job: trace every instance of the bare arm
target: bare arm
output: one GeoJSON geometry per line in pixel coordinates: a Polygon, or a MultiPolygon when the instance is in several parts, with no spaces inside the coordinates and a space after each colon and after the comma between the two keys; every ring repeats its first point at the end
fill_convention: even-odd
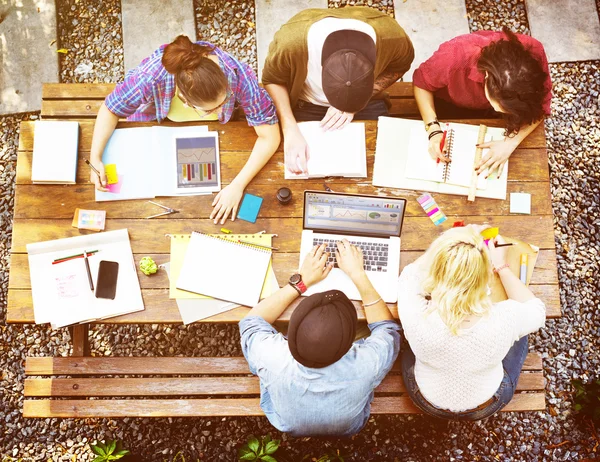
{"type": "MultiPolygon", "coordinates": [[[[299,295],[297,290],[287,283],[286,285],[270,296],[264,299],[248,312],[246,316],[257,316],[261,317],[266,321],[271,324],[276,321],[285,310],[299,295]]],[[[300,271],[304,284],[309,287],[325,278],[330,272],[333,266],[326,264],[329,253],[325,252],[326,245],[320,246],[315,246],[309,254],[305,258],[300,271]]]]}
{"type": "Polygon", "coordinates": [[[378,76],[374,83],[373,94],[374,95],[378,94],[386,89],[398,80],[401,76],[401,74],[397,72],[384,71],[383,73],[378,76]]]}
{"type": "Polygon", "coordinates": [[[310,157],[308,146],[298,127],[298,125],[293,113],[287,88],[285,86],[276,84],[267,84],[265,88],[273,100],[275,105],[282,128],[284,139],[284,151],[286,168],[291,172],[297,174],[308,173],[307,166],[307,162],[310,157]]]}
{"type": "Polygon", "coordinates": [[[254,127],[258,136],[250,156],[242,169],[230,184],[217,194],[212,204],[214,208],[210,216],[216,224],[221,219],[222,225],[231,213],[231,220],[235,219],[240,201],[242,197],[243,192],[249,183],[264,166],[273,155],[280,143],[280,139],[279,124],[270,125],[265,124],[254,127]]]}
{"type": "MultiPolygon", "coordinates": [[[[519,302],[525,302],[537,297],[533,294],[508,267],[506,267],[498,271],[502,284],[509,299],[519,302]]],[[[495,240],[491,240],[488,242],[488,246],[492,262],[495,268],[499,268],[505,265],[511,247],[496,247],[495,244],[507,243],[499,234],[495,240]]]]}
{"type": "Polygon", "coordinates": [[[102,160],[102,155],[107,143],[115,129],[119,119],[116,115],[109,111],[103,101],[98,114],[95,123],[90,154],[90,161],[101,174],[102,180],[101,185],[97,175],[92,170],[90,177],[90,181],[96,184],[96,189],[106,191],[106,177],[102,160]]]}
{"type": "MultiPolygon", "coordinates": [[[[425,124],[429,124],[437,119],[434,102],[434,94],[431,92],[413,85],[413,90],[416,102],[423,120],[425,124]]],[[[429,141],[428,152],[433,159],[437,159],[447,162],[446,154],[448,148],[440,146],[443,135],[440,133],[430,138],[429,141]]],[[[441,126],[438,124],[431,124],[427,130],[428,137],[432,132],[441,130],[441,126]]]]}
{"type": "Polygon", "coordinates": [[[345,239],[337,243],[336,260],[339,266],[352,280],[359,292],[363,303],[370,306],[365,306],[365,313],[368,324],[382,321],[394,319],[386,304],[375,289],[366,274],[364,270],[362,250],[356,246],[352,245],[345,239]]]}

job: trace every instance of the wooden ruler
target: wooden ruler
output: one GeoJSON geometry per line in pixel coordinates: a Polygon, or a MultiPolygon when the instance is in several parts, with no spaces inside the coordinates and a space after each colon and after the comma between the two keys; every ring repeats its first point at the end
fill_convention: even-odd
{"type": "MultiPolygon", "coordinates": [[[[468,201],[474,202],[475,198],[478,180],[478,176],[474,168],[473,170],[472,177],[468,195],[468,201]]],[[[484,143],[487,130],[487,126],[483,124],[480,124],[477,142],[478,145],[484,143]]],[[[478,147],[477,146],[475,156],[474,167],[480,164],[482,156],[482,148],[478,147]]]]}

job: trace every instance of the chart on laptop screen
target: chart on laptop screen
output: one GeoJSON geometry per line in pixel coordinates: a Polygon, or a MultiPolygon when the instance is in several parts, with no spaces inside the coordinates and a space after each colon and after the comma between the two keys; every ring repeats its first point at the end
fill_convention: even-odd
{"type": "Polygon", "coordinates": [[[307,193],[306,198],[304,224],[306,229],[318,229],[336,231],[374,234],[390,236],[400,234],[404,212],[405,201],[401,199],[319,193],[307,193]]]}

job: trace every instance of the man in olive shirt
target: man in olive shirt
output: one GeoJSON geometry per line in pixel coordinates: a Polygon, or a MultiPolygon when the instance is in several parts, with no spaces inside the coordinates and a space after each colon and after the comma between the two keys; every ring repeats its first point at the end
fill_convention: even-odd
{"type": "Polygon", "coordinates": [[[377,10],[366,7],[347,7],[340,9],[307,9],[292,17],[275,35],[269,49],[262,75],[262,82],[275,103],[283,129],[286,166],[292,173],[307,173],[306,163],[309,156],[307,145],[297,125],[297,121],[308,120],[321,120],[321,124],[325,130],[341,128],[353,120],[375,119],[388,113],[384,99],[377,99],[377,95],[399,79],[409,69],[414,57],[413,45],[405,32],[394,19],[377,10]]]}

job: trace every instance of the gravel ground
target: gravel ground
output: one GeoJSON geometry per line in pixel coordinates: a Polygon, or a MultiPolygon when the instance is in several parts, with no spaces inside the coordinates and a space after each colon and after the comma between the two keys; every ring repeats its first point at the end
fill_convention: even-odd
{"type": "Polygon", "coordinates": [[[58,46],[69,51],[65,54],[61,54],[60,65],[60,78],[62,83],[109,83],[121,81],[124,77],[124,67],[121,22],[121,0],[62,0],[57,2],[57,23],[59,40],[58,46]]]}
{"type": "MultiPolygon", "coordinates": [[[[295,461],[306,455],[318,457],[328,449],[339,449],[348,461],[515,460],[577,460],[594,457],[594,442],[589,429],[581,428],[571,410],[569,382],[572,378],[600,377],[600,322],[597,312],[600,289],[597,275],[600,270],[600,245],[599,236],[600,184],[599,62],[551,65],[554,93],[552,116],[546,121],[563,318],[547,322],[546,329],[530,337],[531,349],[543,353],[549,407],[546,413],[500,414],[480,423],[437,423],[422,416],[375,416],[360,434],[350,439],[293,439],[274,431],[265,418],[221,419],[22,419],[23,358],[38,355],[67,356],[70,352],[67,330],[52,331],[47,327],[0,325],[0,456],[23,457],[27,460],[90,460],[89,443],[98,438],[120,438],[126,446],[153,461],[169,460],[181,449],[189,460],[235,460],[235,450],[250,434],[263,435],[269,433],[284,440],[282,446],[295,461]]],[[[119,1],[59,0],[58,9],[61,46],[71,50],[63,59],[61,77],[64,82],[85,81],[117,81],[123,76],[119,1]],[[74,70],[83,62],[94,65],[88,76],[78,76],[74,70]],[[106,56],[113,57],[113,64],[103,71],[106,56]],[[98,53],[96,43],[103,43],[98,53]],[[78,15],[87,12],[89,19],[78,15]]],[[[241,354],[236,326],[223,325],[95,327],[90,336],[93,355],[167,355],[228,356],[241,354]]],[[[213,2],[195,0],[198,34],[244,59],[256,68],[253,2],[230,1],[218,6],[218,13],[213,2]]],[[[19,115],[0,118],[0,321],[5,318],[16,152],[19,120],[37,115],[19,115]]],[[[522,2],[511,0],[512,10],[506,7],[508,2],[467,0],[471,30],[501,27],[504,23],[516,31],[529,31],[522,2]]],[[[390,13],[391,0],[373,5],[390,13]]],[[[347,2],[329,2],[331,8],[347,2]]]]}
{"type": "Polygon", "coordinates": [[[250,0],[234,0],[226,1],[194,0],[194,5],[196,17],[196,27],[198,39],[206,40],[225,50],[241,61],[250,65],[256,74],[258,72],[254,2],[250,0]]]}
{"type": "Polygon", "coordinates": [[[394,15],[394,4],[393,0],[381,0],[377,1],[369,0],[365,1],[361,0],[328,0],[328,8],[339,8],[347,6],[366,6],[374,8],[379,10],[393,17],[394,15]]]}

